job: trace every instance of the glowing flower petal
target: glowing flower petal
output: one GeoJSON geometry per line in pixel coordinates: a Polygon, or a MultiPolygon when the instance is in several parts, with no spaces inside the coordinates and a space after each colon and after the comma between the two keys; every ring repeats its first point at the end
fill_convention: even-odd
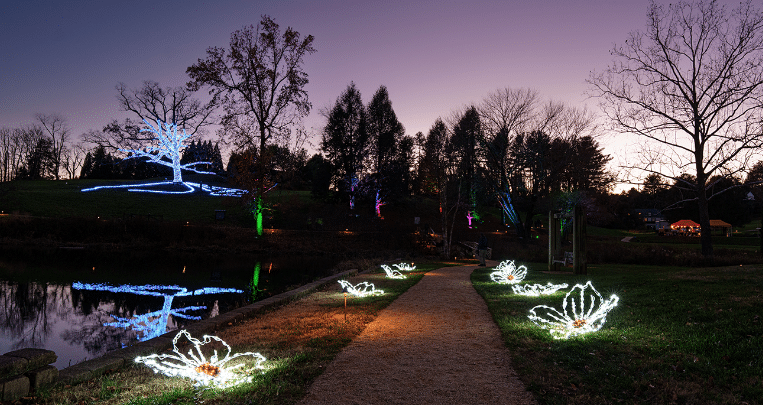
{"type": "Polygon", "coordinates": [[[584,285],[575,285],[571,291],[567,293],[563,302],[562,311],[543,305],[532,308],[528,317],[541,328],[548,329],[555,339],[566,339],[570,337],[597,331],[602,327],[606,320],[607,313],[618,304],[619,297],[612,295],[606,302],[589,281],[584,285]]]}
{"type": "Polygon", "coordinates": [[[525,277],[527,273],[527,268],[523,265],[517,268],[513,261],[503,261],[496,267],[494,272],[490,274],[491,279],[495,282],[502,284],[516,284],[522,281],[525,277]]]}
{"type": "Polygon", "coordinates": [[[566,283],[555,285],[549,282],[548,284],[544,285],[539,284],[535,284],[513,285],[512,289],[515,294],[527,296],[534,296],[547,295],[552,294],[561,289],[569,287],[566,283]]]}
{"type": "Polygon", "coordinates": [[[384,290],[377,290],[373,284],[368,282],[362,282],[354,286],[346,280],[338,280],[340,284],[345,291],[351,294],[359,297],[363,297],[371,295],[380,295],[384,294],[384,290]]]}
{"type": "Polygon", "coordinates": [[[411,266],[413,265],[405,263],[402,263],[398,264],[393,264],[394,267],[401,271],[412,271],[416,269],[416,266],[411,266]]]}
{"type": "Polygon", "coordinates": [[[246,364],[240,363],[231,367],[224,367],[229,361],[242,356],[253,356],[256,362],[253,369],[264,370],[263,362],[267,359],[259,353],[252,352],[238,353],[230,355],[231,347],[221,339],[215,336],[205,335],[202,341],[191,337],[187,331],[181,330],[173,340],[173,354],[156,354],[145,356],[140,356],[135,359],[135,363],[142,363],[149,367],[155,372],[164,374],[171,377],[185,377],[194,381],[197,387],[204,387],[225,388],[252,381],[251,376],[235,371],[246,364]],[[202,350],[203,346],[212,342],[220,342],[228,351],[220,360],[216,349],[208,359],[202,350]],[[186,355],[182,354],[178,348],[177,344],[182,335],[194,346],[186,355]]]}
{"type": "Polygon", "coordinates": [[[399,270],[395,270],[386,265],[382,264],[381,266],[384,270],[385,271],[388,278],[397,279],[405,279],[406,277],[407,276],[401,274],[399,270]]]}

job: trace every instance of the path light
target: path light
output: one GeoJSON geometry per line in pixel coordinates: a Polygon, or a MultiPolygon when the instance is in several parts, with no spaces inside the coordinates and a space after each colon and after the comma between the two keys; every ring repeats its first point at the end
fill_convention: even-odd
{"type": "Polygon", "coordinates": [[[544,285],[539,284],[535,284],[513,285],[512,289],[515,294],[526,296],[532,296],[549,295],[554,293],[561,289],[567,288],[569,286],[566,283],[555,285],[549,282],[548,284],[544,285]]]}
{"type": "Polygon", "coordinates": [[[527,268],[523,265],[517,268],[513,261],[507,261],[509,260],[501,262],[497,267],[494,268],[495,271],[490,274],[492,280],[500,284],[516,284],[521,282],[525,277],[527,273],[527,268]]]}
{"type": "Polygon", "coordinates": [[[397,279],[404,279],[407,277],[398,271],[399,270],[395,270],[386,265],[382,264],[381,266],[384,270],[388,278],[397,279]]]}
{"type": "Polygon", "coordinates": [[[562,339],[597,331],[602,327],[606,320],[607,313],[618,304],[619,298],[613,294],[606,302],[600,294],[592,285],[589,280],[585,285],[578,284],[565,296],[561,311],[544,305],[537,306],[531,309],[529,317],[535,324],[544,329],[548,329],[554,339],[562,339]]]}
{"type": "Polygon", "coordinates": [[[255,370],[263,370],[266,358],[259,353],[251,352],[237,353],[231,356],[231,347],[219,337],[207,335],[203,336],[202,341],[191,337],[187,331],[181,330],[173,340],[173,354],[154,354],[146,356],[140,356],[135,359],[135,363],[143,363],[157,373],[172,377],[184,377],[193,380],[196,387],[219,388],[226,388],[238,385],[245,382],[251,382],[253,377],[239,370],[247,364],[240,363],[230,367],[225,367],[229,361],[242,356],[253,356],[256,364],[250,369],[255,370]],[[214,350],[209,358],[209,352],[205,355],[204,346],[214,342],[220,342],[227,350],[223,358],[219,359],[217,350],[214,350]],[[178,348],[177,344],[182,335],[193,345],[186,355],[182,354],[178,348]]]}
{"type": "Polygon", "coordinates": [[[381,295],[385,292],[382,290],[375,289],[375,287],[372,283],[366,282],[362,282],[354,286],[346,280],[339,280],[338,282],[342,286],[343,290],[345,290],[351,294],[358,297],[363,297],[373,295],[381,295]]]}

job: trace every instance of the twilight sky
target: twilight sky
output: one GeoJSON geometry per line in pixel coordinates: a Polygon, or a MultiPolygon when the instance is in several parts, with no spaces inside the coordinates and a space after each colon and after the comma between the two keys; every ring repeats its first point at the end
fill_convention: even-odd
{"type": "MultiPolygon", "coordinates": [[[[179,86],[188,81],[185,69],[204,56],[208,46],[228,46],[231,31],[259,22],[261,14],[271,15],[283,30],[289,25],[304,35],[314,35],[317,52],[306,57],[305,69],[310,79],[307,90],[314,109],[304,124],[316,134],[312,142],[316,145],[324,119],[317,111],[331,105],[353,80],[367,103],[381,84],[387,86],[394,109],[409,135],[428,131],[436,119],[468,104],[480,102],[489,92],[505,87],[537,89],[542,97],[581,106],[585,104],[598,113],[597,100],[585,100],[586,80],[592,70],[602,71],[612,60],[609,51],[615,43],[623,43],[629,31],[644,29],[649,0],[607,0],[393,1],[227,0],[208,1],[14,0],[0,4],[0,126],[15,127],[34,123],[34,113],[58,113],[67,118],[72,135],[78,136],[90,129],[100,129],[112,119],[128,117],[118,107],[115,86],[122,81],[130,88],[138,88],[144,80],[154,80],[164,86],[179,86]]],[[[604,138],[605,153],[617,155],[616,140],[604,138]]]]}

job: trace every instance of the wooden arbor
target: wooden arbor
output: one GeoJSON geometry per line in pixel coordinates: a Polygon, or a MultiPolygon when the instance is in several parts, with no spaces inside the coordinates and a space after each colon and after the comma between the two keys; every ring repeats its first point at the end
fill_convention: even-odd
{"type": "Polygon", "coordinates": [[[549,212],[549,248],[548,265],[549,271],[555,271],[559,263],[565,263],[562,247],[562,236],[561,223],[563,219],[571,219],[573,223],[573,234],[572,238],[573,244],[572,261],[574,274],[587,274],[586,243],[586,219],[584,211],[582,207],[576,206],[571,213],[549,212]]]}

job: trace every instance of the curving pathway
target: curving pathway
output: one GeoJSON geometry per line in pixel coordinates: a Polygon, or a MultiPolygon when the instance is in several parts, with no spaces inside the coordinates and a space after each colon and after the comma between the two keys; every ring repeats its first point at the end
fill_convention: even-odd
{"type": "Polygon", "coordinates": [[[476,266],[444,267],[428,272],[421,280],[380,313],[352,343],[342,351],[310,388],[308,394],[299,404],[425,404],[429,405],[452,404],[535,404],[534,399],[526,390],[511,367],[509,354],[483,299],[471,286],[470,275],[476,266]]]}

